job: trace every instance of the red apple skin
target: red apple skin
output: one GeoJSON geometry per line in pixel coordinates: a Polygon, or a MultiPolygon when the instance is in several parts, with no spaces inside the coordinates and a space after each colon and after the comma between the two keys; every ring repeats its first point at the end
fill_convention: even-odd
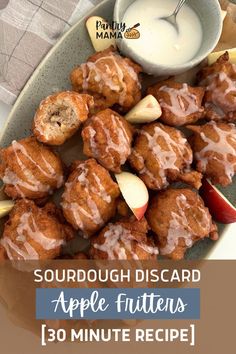
{"type": "Polygon", "coordinates": [[[213,218],[217,221],[224,224],[228,224],[236,222],[236,208],[228,202],[226,198],[220,193],[216,187],[211,185],[211,184],[207,179],[203,179],[202,184],[202,186],[200,190],[200,194],[209,210],[213,218]]]}
{"type": "Polygon", "coordinates": [[[116,179],[122,195],[123,195],[124,199],[131,210],[135,216],[137,220],[141,220],[144,215],[146,211],[148,206],[149,196],[147,188],[142,180],[137,176],[129,172],[123,172],[119,174],[115,174],[116,179]]]}
{"type": "Polygon", "coordinates": [[[133,213],[139,222],[142,219],[147,209],[148,205],[148,203],[145,204],[145,205],[139,208],[135,208],[133,210],[133,208],[131,209],[133,213]]]}

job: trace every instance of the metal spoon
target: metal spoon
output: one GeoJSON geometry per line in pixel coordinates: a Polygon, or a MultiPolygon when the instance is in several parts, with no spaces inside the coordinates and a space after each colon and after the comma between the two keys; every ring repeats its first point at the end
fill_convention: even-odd
{"type": "Polygon", "coordinates": [[[177,32],[178,34],[179,30],[178,25],[176,19],[178,13],[183,6],[186,1],[187,0],[180,0],[177,5],[174,11],[170,16],[166,17],[159,18],[162,20],[166,21],[172,25],[175,29],[177,32]]]}

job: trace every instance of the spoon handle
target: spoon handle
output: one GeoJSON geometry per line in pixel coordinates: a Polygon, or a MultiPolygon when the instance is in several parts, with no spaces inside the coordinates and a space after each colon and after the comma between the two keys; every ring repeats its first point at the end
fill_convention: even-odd
{"type": "Polygon", "coordinates": [[[178,3],[176,8],[173,14],[176,15],[177,15],[177,14],[182,7],[186,1],[187,0],[180,0],[179,3],[178,3]]]}

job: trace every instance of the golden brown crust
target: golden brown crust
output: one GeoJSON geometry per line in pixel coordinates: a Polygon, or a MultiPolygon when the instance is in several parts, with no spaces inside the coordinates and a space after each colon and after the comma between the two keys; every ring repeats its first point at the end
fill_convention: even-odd
{"type": "Polygon", "coordinates": [[[83,252],[79,252],[73,255],[73,259],[80,260],[88,260],[88,256],[84,253],[83,252]]]}
{"type": "Polygon", "coordinates": [[[147,93],[152,95],[159,101],[162,111],[162,115],[160,119],[162,122],[171,126],[180,126],[196,122],[200,119],[204,117],[204,107],[202,107],[202,102],[205,91],[205,89],[201,87],[192,87],[186,84],[176,82],[172,80],[166,80],[158,83],[148,88],[147,93]]]}
{"type": "Polygon", "coordinates": [[[79,252],[73,255],[69,254],[64,254],[59,256],[58,259],[65,260],[73,260],[71,259],[80,260],[87,260],[89,259],[87,255],[86,254],[82,252],[79,252]]]}
{"type": "Polygon", "coordinates": [[[126,202],[120,198],[118,198],[117,203],[117,212],[120,216],[124,217],[128,217],[131,213],[131,211],[128,206],[126,202]]]}
{"type": "Polygon", "coordinates": [[[122,220],[113,224],[108,224],[97,236],[93,237],[90,252],[91,259],[110,259],[108,260],[116,259],[123,260],[127,259],[132,260],[147,260],[156,259],[159,250],[155,246],[152,238],[147,236],[147,234],[149,227],[145,218],[139,221],[136,220],[134,216],[130,218],[122,220]]]}
{"type": "Polygon", "coordinates": [[[236,122],[236,65],[231,63],[230,64],[228,52],[225,52],[215,63],[202,69],[198,74],[198,80],[200,85],[206,87],[206,90],[204,98],[205,109],[206,113],[206,117],[210,120],[220,121],[225,120],[229,122],[236,122]]]}
{"type": "Polygon", "coordinates": [[[47,147],[39,143],[33,136],[17,141],[13,141],[9,147],[0,150],[0,177],[3,181],[5,185],[5,193],[14,199],[24,197],[30,199],[39,199],[47,197],[50,194],[56,189],[61,187],[64,181],[62,163],[59,157],[47,147]]]}
{"type": "Polygon", "coordinates": [[[140,177],[149,188],[155,190],[160,190],[165,188],[172,182],[181,180],[197,188],[201,187],[201,174],[190,170],[190,166],[192,162],[192,151],[190,146],[180,131],[172,127],[166,126],[160,123],[153,123],[144,126],[139,132],[134,144],[129,160],[132,167],[138,172],[140,177]]]}
{"type": "Polygon", "coordinates": [[[121,173],[121,167],[126,161],[131,152],[132,132],[132,128],[128,122],[116,112],[110,109],[106,109],[91,117],[86,123],[82,131],[82,136],[84,144],[83,151],[86,156],[95,158],[102,166],[111,171],[117,173],[121,173]]]}
{"type": "Polygon", "coordinates": [[[63,91],[49,96],[40,103],[35,115],[32,129],[34,134],[40,142],[50,145],[61,145],[75,133],[79,128],[80,124],[88,118],[89,111],[93,106],[93,97],[85,94],[78,94],[77,92],[69,91],[63,91]]]}
{"type": "Polygon", "coordinates": [[[216,225],[212,221],[211,215],[208,210],[204,205],[203,201],[197,193],[189,189],[169,189],[159,193],[151,200],[146,215],[148,222],[155,235],[160,248],[160,253],[171,259],[178,260],[182,259],[187,249],[193,245],[197,241],[206,237],[210,237],[217,240],[218,236],[216,225]]]}
{"type": "Polygon", "coordinates": [[[67,222],[63,214],[63,212],[61,208],[56,207],[56,206],[54,203],[50,202],[43,206],[44,211],[50,216],[57,219],[58,221],[62,226],[66,241],[70,241],[75,238],[75,231],[67,222]]]}
{"type": "Polygon", "coordinates": [[[73,89],[79,92],[84,92],[93,95],[95,100],[95,112],[99,111],[117,104],[125,111],[129,110],[132,107],[141,99],[141,88],[138,75],[141,71],[141,67],[129,59],[121,57],[114,49],[113,46],[103,51],[96,53],[88,58],[88,61],[72,71],[70,76],[73,89]]]}
{"type": "Polygon", "coordinates": [[[88,237],[98,230],[114,215],[116,207],[116,199],[119,195],[119,189],[117,184],[113,181],[108,172],[93,159],[90,159],[85,161],[75,161],[72,167],[73,170],[69,177],[65,186],[65,190],[62,199],[62,206],[64,215],[68,222],[76,229],[83,231],[85,237],[88,237]]]}
{"type": "Polygon", "coordinates": [[[1,243],[4,247],[10,259],[29,260],[35,260],[39,259],[43,260],[57,258],[59,255],[63,244],[66,240],[69,233],[70,237],[73,231],[69,225],[61,222],[57,216],[57,207],[52,203],[48,203],[44,208],[40,208],[35,205],[34,202],[25,199],[17,201],[9,216],[9,220],[6,222],[1,243]]]}
{"type": "Polygon", "coordinates": [[[0,261],[4,261],[8,259],[6,251],[4,247],[0,244],[0,261]]]}
{"type": "Polygon", "coordinates": [[[194,152],[194,158],[196,162],[196,169],[200,172],[204,174],[211,180],[213,184],[221,184],[222,186],[226,186],[232,183],[232,178],[236,171],[236,128],[233,124],[229,124],[221,122],[210,122],[201,126],[188,126],[186,127],[195,133],[189,138],[194,152]]]}

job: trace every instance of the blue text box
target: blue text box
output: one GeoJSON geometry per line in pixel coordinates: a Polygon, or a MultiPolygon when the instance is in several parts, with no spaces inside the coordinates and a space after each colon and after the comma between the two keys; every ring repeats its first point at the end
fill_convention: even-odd
{"type": "Polygon", "coordinates": [[[141,288],[100,288],[96,289],[78,288],[41,288],[36,290],[36,318],[39,319],[136,319],[200,319],[200,289],[196,288],[186,288],[182,289],[176,288],[163,288],[159,289],[141,288]]]}

